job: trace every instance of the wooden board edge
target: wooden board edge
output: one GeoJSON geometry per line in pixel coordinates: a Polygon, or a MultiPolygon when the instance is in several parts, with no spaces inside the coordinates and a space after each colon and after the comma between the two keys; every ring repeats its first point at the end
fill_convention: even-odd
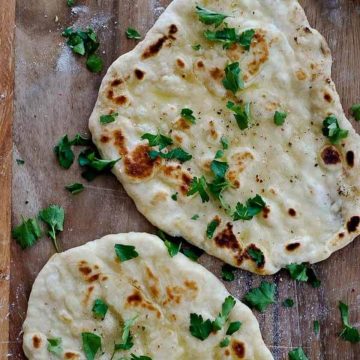
{"type": "Polygon", "coordinates": [[[8,352],[9,326],[9,301],[10,279],[10,261],[11,217],[11,196],[12,136],[14,73],[14,41],[15,19],[15,0],[0,0],[0,44],[1,48],[0,57],[0,160],[0,354],[7,356],[8,352]]]}

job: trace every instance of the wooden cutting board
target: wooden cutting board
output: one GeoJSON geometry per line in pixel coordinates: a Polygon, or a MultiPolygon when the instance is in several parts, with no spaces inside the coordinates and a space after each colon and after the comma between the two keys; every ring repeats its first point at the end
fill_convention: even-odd
{"type": "MultiPolygon", "coordinates": [[[[24,359],[21,348],[21,326],[26,313],[27,300],[35,277],[54,251],[51,241],[44,239],[28,251],[21,251],[14,241],[10,241],[9,198],[12,190],[12,222],[17,225],[21,216],[34,217],[40,209],[54,203],[63,206],[66,212],[65,231],[58,237],[65,250],[110,233],[133,231],[154,231],[153,227],[137,212],[133,203],[113,176],[103,176],[90,183],[82,194],[73,197],[64,190],[64,184],[82,180],[76,163],[68,172],[58,166],[52,151],[54,145],[63,134],[73,135],[79,131],[86,132],[88,118],[92,110],[103,74],[95,75],[87,71],[82,60],[74,57],[66,47],[60,33],[67,26],[93,26],[99,34],[101,42],[100,48],[107,66],[121,54],[132,49],[136,42],[125,39],[125,28],[132,25],[144,35],[170,0],[148,0],[80,1],[72,10],[66,6],[66,0],[51,1],[41,0],[18,0],[16,13],[15,64],[15,113],[13,127],[13,158],[12,163],[13,185],[10,189],[12,97],[12,66],[11,47],[13,27],[13,1],[0,0],[0,96],[5,93],[5,98],[0,98],[0,345],[1,359],[24,359]],[[25,165],[17,165],[15,159],[24,159],[25,165]],[[7,302],[9,297],[10,312],[7,317],[7,302]]],[[[360,344],[352,345],[337,338],[341,326],[337,304],[341,299],[350,305],[352,324],[360,324],[360,261],[360,242],[356,241],[323,263],[314,266],[322,282],[322,286],[315,290],[305,284],[294,283],[284,272],[268,278],[278,285],[278,304],[270,307],[265,314],[257,314],[264,337],[276,359],[286,359],[288,351],[293,347],[302,346],[310,359],[353,360],[360,358],[360,344]],[[290,309],[282,308],[281,301],[289,297],[295,299],[296,305],[290,309]],[[313,334],[313,320],[320,320],[321,328],[319,336],[313,334]]],[[[334,78],[345,109],[360,101],[360,71],[359,66],[360,50],[360,4],[353,0],[302,0],[311,24],[327,38],[334,55],[334,78]]],[[[225,284],[232,294],[241,298],[248,289],[259,284],[263,278],[238,270],[235,282],[225,284]]],[[[221,262],[204,254],[199,262],[219,276],[221,262]]]]}

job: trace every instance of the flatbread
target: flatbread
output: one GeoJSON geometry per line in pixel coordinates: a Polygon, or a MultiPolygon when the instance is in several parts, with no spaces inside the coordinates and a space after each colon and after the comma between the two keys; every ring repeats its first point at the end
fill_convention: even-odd
{"type": "Polygon", "coordinates": [[[47,350],[47,339],[61,338],[63,350],[60,355],[60,359],[86,359],[82,350],[82,332],[90,332],[102,337],[102,353],[97,354],[96,359],[109,360],[113,352],[115,343],[121,343],[121,339],[124,321],[137,317],[130,330],[134,345],[130,350],[116,352],[115,360],[124,357],[129,360],[131,352],[137,356],[149,356],[152,360],[201,359],[236,359],[269,360],[273,358],[262,339],[257,321],[249,308],[237,300],[223,329],[202,341],[192,336],[189,330],[191,312],[202,315],[204,319],[214,320],[221,310],[222,303],[229,294],[220,281],[202,266],[190,260],[180,253],[171,259],[164,244],[158,237],[143,233],[131,233],[127,234],[110,235],[98,240],[53,256],[40,273],[34,284],[29,302],[27,316],[23,326],[24,336],[23,346],[26,356],[31,360],[59,359],[47,350]],[[139,256],[121,263],[116,257],[114,248],[115,244],[134,246],[139,256]],[[104,319],[96,319],[91,312],[95,299],[102,299],[109,307],[104,319]],[[219,347],[220,341],[225,338],[228,324],[235,321],[241,321],[241,328],[229,337],[230,343],[225,347],[219,347]]]}
{"type": "Polygon", "coordinates": [[[302,8],[296,0],[240,0],[206,1],[174,0],[135,50],[118,58],[109,69],[102,83],[97,101],[89,123],[94,142],[105,159],[123,158],[112,170],[143,215],[156,226],[174,236],[180,236],[209,253],[235,266],[262,274],[271,274],[290,263],[319,262],[354,239],[360,232],[359,160],[360,148],[359,137],[345,116],[331,76],[331,53],[323,37],[310,26],[302,8]],[[204,204],[198,194],[187,196],[190,184],[194,177],[212,179],[210,166],[224,136],[229,141],[229,148],[224,151],[224,158],[230,167],[226,175],[232,186],[223,192],[223,201],[232,209],[259,194],[267,204],[262,213],[247,221],[235,221],[214,197],[204,204]],[[196,4],[230,16],[225,20],[229,28],[235,28],[238,33],[251,29],[256,31],[249,52],[237,44],[225,50],[221,43],[205,40],[204,31],[224,28],[224,23],[217,28],[200,22],[195,10],[196,4]],[[182,164],[178,161],[159,158],[152,160],[148,156],[149,142],[140,138],[145,133],[158,133],[172,137],[174,144],[167,149],[179,147],[192,155],[192,159],[182,164]],[[223,86],[225,66],[239,61],[245,88],[234,95],[223,86]],[[330,115],[337,117],[340,128],[348,130],[348,137],[333,145],[322,132],[324,118],[330,115]],[[234,119],[234,113],[226,107],[229,100],[235,103],[250,103],[251,117],[249,129],[241,130],[234,119]],[[180,115],[183,108],[192,109],[197,123],[192,124],[180,115]],[[283,126],[274,125],[275,111],[288,113],[283,126]],[[114,122],[104,125],[99,122],[100,115],[118,113],[114,122]],[[207,236],[207,227],[214,220],[220,222],[213,236],[207,236]],[[264,254],[264,259],[249,254],[249,248],[264,254]],[[176,201],[171,197],[178,192],[176,201]]]}

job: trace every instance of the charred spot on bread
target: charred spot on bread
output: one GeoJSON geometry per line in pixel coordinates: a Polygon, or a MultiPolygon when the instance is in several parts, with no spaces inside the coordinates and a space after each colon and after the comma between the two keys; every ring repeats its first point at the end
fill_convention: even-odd
{"type": "Polygon", "coordinates": [[[351,151],[347,151],[346,156],[346,161],[348,165],[348,166],[353,167],[354,165],[355,159],[354,152],[350,150],[351,151]]]}
{"type": "Polygon", "coordinates": [[[333,146],[326,146],[321,152],[321,157],[325,164],[328,165],[334,165],[340,163],[341,161],[340,155],[337,149],[333,146]]]}
{"type": "Polygon", "coordinates": [[[233,225],[229,222],[230,223],[227,223],[225,228],[221,232],[217,234],[214,240],[217,246],[221,248],[228,248],[233,250],[237,250],[240,249],[239,243],[238,243],[237,239],[232,230],[233,229],[233,225]]]}
{"type": "Polygon", "coordinates": [[[135,69],[134,71],[135,75],[138,80],[142,80],[144,78],[145,74],[145,72],[139,69],[135,69]]]}
{"type": "Polygon", "coordinates": [[[349,233],[354,232],[356,232],[358,227],[360,223],[360,217],[358,216],[353,216],[347,223],[347,229],[349,233]]]}
{"type": "Polygon", "coordinates": [[[294,242],[296,243],[291,243],[287,245],[286,246],[286,250],[289,251],[293,251],[299,248],[301,244],[298,242],[294,242]]]}
{"type": "Polygon", "coordinates": [[[243,359],[245,356],[245,346],[243,343],[236,340],[232,341],[232,346],[231,346],[233,351],[236,356],[237,359],[243,359]]]}

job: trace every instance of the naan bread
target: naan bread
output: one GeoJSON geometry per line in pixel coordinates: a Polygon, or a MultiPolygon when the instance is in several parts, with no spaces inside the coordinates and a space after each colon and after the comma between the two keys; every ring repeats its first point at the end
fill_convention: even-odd
{"type": "Polygon", "coordinates": [[[110,360],[116,342],[120,344],[124,322],[137,316],[134,325],[130,328],[134,345],[130,350],[117,352],[113,359],[130,358],[131,352],[137,356],[148,356],[153,360],[200,359],[237,359],[266,360],[274,359],[262,340],[257,320],[249,308],[237,300],[223,329],[201,341],[191,335],[189,329],[191,313],[201,314],[206,319],[214,320],[221,310],[222,304],[229,293],[217,278],[200,265],[190,260],[180,253],[171,259],[164,244],[158,237],[143,233],[131,233],[127,234],[110,235],[82,246],[53,256],[40,273],[34,284],[29,302],[27,316],[23,326],[24,334],[24,350],[27,357],[32,360],[46,360],[58,358],[47,351],[47,339],[61,338],[63,349],[60,359],[86,359],[82,347],[81,333],[90,332],[102,336],[102,351],[95,359],[110,360]],[[139,256],[124,262],[117,260],[114,248],[115,244],[134,246],[139,256]],[[93,318],[92,309],[95,299],[102,299],[109,307],[104,320],[93,318]],[[224,338],[229,322],[241,321],[240,330],[229,336],[230,342],[228,346],[221,348],[218,343],[224,338]]]}
{"type": "Polygon", "coordinates": [[[209,253],[235,266],[262,274],[272,274],[289,263],[316,262],[323,260],[353,240],[360,232],[359,162],[360,154],[359,138],[345,116],[331,76],[331,53],[323,37],[309,25],[303,10],[296,0],[230,0],[214,1],[174,0],[142,41],[133,51],[120,57],[110,68],[102,83],[98,99],[90,120],[90,128],[94,141],[103,157],[109,159],[123,158],[112,170],[140,210],[156,226],[174,236],[180,236],[209,253]],[[229,147],[223,154],[230,167],[226,175],[232,186],[223,192],[223,202],[234,209],[238,202],[243,204],[258,193],[267,204],[262,213],[247,221],[235,221],[213,196],[209,202],[203,203],[199,195],[187,196],[191,180],[203,176],[210,182],[213,175],[208,167],[221,147],[221,137],[228,138],[229,147]],[[206,41],[204,31],[224,28],[224,23],[217,28],[200,23],[195,10],[196,4],[230,16],[225,20],[229,28],[234,28],[240,33],[253,28],[256,32],[249,51],[237,44],[225,50],[221,43],[206,41]],[[145,133],[155,134],[159,132],[172,138],[175,144],[167,149],[179,147],[192,155],[192,159],[182,164],[177,160],[150,159],[148,141],[140,138],[145,133]],[[233,95],[223,84],[225,66],[239,61],[246,88],[233,95]],[[347,138],[334,145],[322,134],[323,120],[330,115],[336,116],[340,127],[349,131],[347,138]],[[240,129],[227,105],[229,100],[235,103],[250,104],[251,114],[250,127],[244,131],[240,129]],[[179,115],[184,108],[193,109],[197,124],[192,124],[179,115]],[[285,112],[289,115],[281,127],[274,124],[275,111],[285,112]],[[100,115],[119,113],[114,122],[104,125],[99,122],[100,115]],[[207,225],[215,219],[220,223],[210,240],[206,234],[207,225]],[[265,259],[249,255],[249,249],[262,252],[265,259]],[[178,192],[177,202],[170,196],[178,192]],[[192,47],[198,44],[202,45],[198,51],[192,47]]]}

